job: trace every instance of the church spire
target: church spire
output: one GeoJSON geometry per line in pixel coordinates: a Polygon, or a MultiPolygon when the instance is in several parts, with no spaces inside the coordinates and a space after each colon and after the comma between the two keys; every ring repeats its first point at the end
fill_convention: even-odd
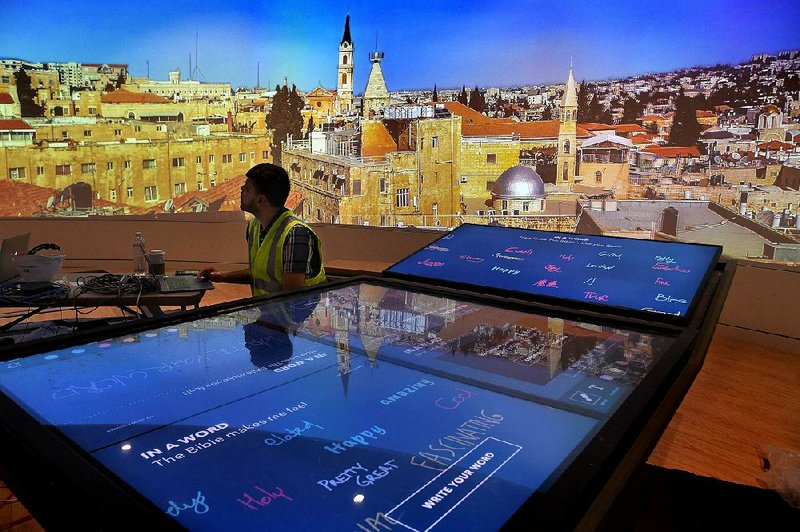
{"type": "Polygon", "coordinates": [[[571,64],[570,68],[567,81],[566,88],[562,102],[562,108],[567,107],[577,107],[577,94],[576,85],[573,74],[573,69],[571,64]]]}
{"type": "Polygon", "coordinates": [[[352,45],[352,42],[350,30],[350,18],[349,13],[346,17],[345,26],[343,35],[342,39],[340,43],[341,44],[347,43],[352,45]]]}

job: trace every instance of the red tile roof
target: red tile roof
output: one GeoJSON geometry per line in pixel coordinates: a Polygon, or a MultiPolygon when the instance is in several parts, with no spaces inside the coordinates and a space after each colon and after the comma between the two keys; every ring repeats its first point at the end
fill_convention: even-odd
{"type": "Polygon", "coordinates": [[[55,190],[26,183],[13,181],[4,179],[0,179],[0,196],[3,200],[0,204],[0,216],[7,217],[12,217],[29,216],[42,213],[45,209],[49,198],[57,193],[55,190]]]}
{"type": "Polygon", "coordinates": [[[14,104],[15,102],[13,98],[10,93],[2,92],[0,92],[0,104],[14,104]]]}
{"type": "Polygon", "coordinates": [[[36,130],[23,120],[19,119],[0,119],[0,131],[8,131],[13,130],[17,131],[21,130],[30,131],[34,131],[36,130]]]}
{"type": "Polygon", "coordinates": [[[793,144],[782,142],[775,140],[769,142],[757,145],[759,149],[780,150],[791,150],[795,147],[793,144]]]}
{"type": "Polygon", "coordinates": [[[632,143],[637,144],[648,144],[646,145],[652,144],[660,140],[659,136],[655,134],[644,133],[644,134],[633,135],[629,139],[632,143]]]}
{"type": "Polygon", "coordinates": [[[698,110],[696,110],[696,117],[699,118],[711,118],[716,117],[716,114],[710,111],[698,110]]]}
{"type": "Polygon", "coordinates": [[[613,127],[617,135],[625,134],[638,133],[646,133],[646,131],[641,125],[637,124],[618,124],[613,127]]]}
{"type": "Polygon", "coordinates": [[[652,145],[643,149],[642,151],[652,153],[660,158],[691,157],[701,157],[697,147],[692,146],[690,147],[683,147],[661,146],[652,145]]]}
{"type": "Polygon", "coordinates": [[[616,126],[600,123],[581,123],[580,126],[589,131],[608,130],[614,130],[616,126]]]}
{"type": "Polygon", "coordinates": [[[462,117],[462,126],[473,124],[484,124],[491,123],[492,119],[457,101],[451,101],[447,102],[443,102],[443,104],[447,110],[456,115],[462,117]]]}
{"type": "Polygon", "coordinates": [[[170,103],[170,100],[152,93],[141,93],[131,92],[123,89],[119,89],[110,93],[105,94],[101,96],[101,103],[170,103]]]}

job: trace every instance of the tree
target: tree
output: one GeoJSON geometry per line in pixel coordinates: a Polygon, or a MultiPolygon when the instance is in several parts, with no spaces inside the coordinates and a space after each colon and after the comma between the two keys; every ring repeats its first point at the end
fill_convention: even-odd
{"type": "Polygon", "coordinates": [[[669,144],[673,146],[694,146],[700,135],[701,129],[696,116],[696,111],[694,99],[685,96],[682,88],[676,100],[675,109],[669,139],[669,144]]]}
{"type": "Polygon", "coordinates": [[[120,89],[125,82],[126,84],[126,78],[125,73],[121,71],[115,83],[117,89],[120,89]]]}
{"type": "Polygon", "coordinates": [[[622,123],[634,123],[639,116],[643,108],[641,104],[636,100],[632,98],[627,98],[623,103],[623,112],[622,123]]]}
{"type": "Polygon", "coordinates": [[[271,153],[274,164],[280,164],[281,158],[281,142],[285,141],[290,131],[290,96],[288,88],[285,84],[284,86],[276,86],[276,93],[272,101],[272,105],[266,119],[266,123],[268,128],[273,130],[271,153]]]}
{"type": "Polygon", "coordinates": [[[585,82],[583,80],[578,87],[577,96],[577,122],[589,122],[589,93],[585,82]]]}
{"type": "Polygon", "coordinates": [[[480,113],[484,112],[486,106],[484,96],[477,86],[470,92],[469,103],[469,107],[480,113]]]}
{"type": "Polygon", "coordinates": [[[646,132],[650,134],[657,135],[659,132],[659,128],[658,124],[654,121],[651,121],[644,123],[643,126],[646,132]]]}
{"type": "Polygon", "coordinates": [[[458,97],[457,96],[457,101],[465,105],[469,105],[469,101],[467,92],[465,86],[462,86],[462,90],[458,97]]]}
{"type": "Polygon", "coordinates": [[[603,118],[604,108],[603,104],[601,104],[597,95],[594,95],[590,101],[588,115],[586,119],[587,122],[602,122],[603,118]]]}
{"type": "Polygon", "coordinates": [[[438,98],[437,86],[435,84],[432,96],[432,100],[433,102],[437,102],[439,101],[438,98]]]}
{"type": "Polygon", "coordinates": [[[40,117],[44,116],[44,106],[36,103],[34,99],[36,94],[32,87],[31,79],[25,68],[20,68],[15,74],[15,78],[22,117],[40,117]]]}
{"type": "Polygon", "coordinates": [[[552,108],[548,105],[549,106],[545,106],[543,110],[541,119],[544,120],[552,120],[553,118],[552,108]]]}
{"type": "Polygon", "coordinates": [[[313,116],[310,116],[305,136],[305,138],[310,138],[310,135],[313,131],[315,126],[313,118],[313,116]]]}

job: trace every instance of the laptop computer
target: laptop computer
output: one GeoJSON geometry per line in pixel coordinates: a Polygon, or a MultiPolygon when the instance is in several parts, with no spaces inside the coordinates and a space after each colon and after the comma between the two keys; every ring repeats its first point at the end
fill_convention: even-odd
{"type": "Polygon", "coordinates": [[[30,233],[24,233],[3,239],[0,249],[0,283],[8,281],[20,275],[20,271],[12,259],[16,255],[22,255],[27,254],[30,237],[30,233]]]}
{"type": "Polygon", "coordinates": [[[188,275],[184,276],[162,276],[158,278],[160,293],[180,292],[200,290],[211,290],[215,288],[210,281],[203,279],[197,279],[195,276],[188,275]]]}

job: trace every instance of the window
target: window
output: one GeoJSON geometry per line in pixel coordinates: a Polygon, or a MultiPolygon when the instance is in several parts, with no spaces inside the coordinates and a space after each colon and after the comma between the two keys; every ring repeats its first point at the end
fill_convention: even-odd
{"type": "Polygon", "coordinates": [[[255,160],[255,152],[251,151],[250,154],[250,160],[253,161],[255,160]]]}
{"type": "Polygon", "coordinates": [[[386,178],[382,176],[379,180],[379,190],[381,194],[385,194],[387,192],[386,187],[386,178]]]}
{"type": "Polygon", "coordinates": [[[56,165],[55,169],[56,171],[56,175],[70,175],[71,173],[71,165],[67,164],[65,165],[56,165]]]}
{"type": "Polygon", "coordinates": [[[268,151],[266,150],[265,149],[262,153],[262,159],[264,160],[268,159],[268,151]]]}
{"type": "Polygon", "coordinates": [[[208,157],[209,164],[210,163],[214,163],[215,161],[215,155],[211,154],[208,157]]]}
{"type": "Polygon", "coordinates": [[[141,132],[141,126],[137,125],[135,127],[135,132],[141,132]]]}
{"type": "Polygon", "coordinates": [[[243,152],[242,151],[239,155],[239,161],[242,162],[246,162],[246,154],[243,152]]]}
{"type": "Polygon", "coordinates": [[[601,183],[602,181],[602,172],[600,171],[596,171],[595,174],[595,182],[597,183],[601,183]]]}
{"type": "Polygon", "coordinates": [[[319,109],[322,105],[322,102],[321,101],[317,101],[319,102],[316,102],[316,105],[319,109]]]}
{"type": "Polygon", "coordinates": [[[114,163],[110,161],[108,162],[107,163],[107,170],[113,170],[114,168],[114,163]]]}
{"type": "Polygon", "coordinates": [[[84,130],[83,132],[83,136],[86,137],[91,137],[92,135],[92,131],[90,130],[84,130]]]}
{"type": "Polygon", "coordinates": [[[487,164],[496,164],[497,160],[497,156],[493,153],[490,153],[486,155],[486,160],[487,164]]]}
{"type": "Polygon", "coordinates": [[[215,177],[211,177],[210,180],[210,185],[212,188],[216,186],[216,179],[215,177]]]}
{"type": "Polygon", "coordinates": [[[522,210],[524,211],[528,211],[530,210],[529,206],[530,202],[526,201],[525,200],[522,204],[522,210]]]}
{"type": "Polygon", "coordinates": [[[196,164],[202,164],[202,156],[196,156],[196,164]]]}
{"type": "Polygon", "coordinates": [[[142,163],[143,169],[149,169],[156,168],[156,160],[154,159],[144,159],[142,163]]]}
{"type": "Polygon", "coordinates": [[[117,197],[117,193],[115,189],[109,189],[109,200],[112,201],[116,201],[117,197]]]}
{"type": "Polygon", "coordinates": [[[134,196],[134,191],[133,187],[127,187],[126,191],[127,197],[128,198],[133,198],[134,196]]]}
{"type": "Polygon", "coordinates": [[[204,183],[202,180],[198,180],[200,181],[197,181],[197,190],[199,191],[203,191],[204,189],[204,183]]]}
{"type": "Polygon", "coordinates": [[[2,83],[6,84],[10,82],[10,77],[8,76],[2,76],[2,83]]]}
{"type": "Polygon", "coordinates": [[[69,138],[68,131],[63,130],[61,133],[62,138],[69,138]]]}
{"type": "Polygon", "coordinates": [[[124,164],[124,168],[126,169],[130,169],[132,166],[132,162],[129,160],[125,160],[124,164]]]}
{"type": "Polygon", "coordinates": [[[94,107],[90,106],[88,109],[88,114],[91,115],[95,115],[96,113],[96,107],[94,107]]]}
{"type": "Polygon", "coordinates": [[[409,196],[410,188],[401,188],[396,191],[396,203],[397,207],[407,207],[409,204],[409,196]]]}
{"type": "Polygon", "coordinates": [[[564,163],[562,170],[562,180],[566,181],[568,178],[568,163],[564,163]]]}
{"type": "Polygon", "coordinates": [[[438,136],[433,136],[431,139],[431,148],[438,148],[439,146],[439,140],[438,136]]]}
{"type": "Polygon", "coordinates": [[[175,183],[174,186],[174,196],[177,196],[185,193],[187,189],[185,181],[181,183],[175,183]]]}
{"type": "Polygon", "coordinates": [[[343,61],[343,65],[347,65],[348,63],[348,59],[347,55],[343,55],[342,57],[343,61]]]}
{"type": "Polygon", "coordinates": [[[507,200],[502,200],[502,210],[508,210],[508,208],[509,204],[507,200]]]}
{"type": "Polygon", "coordinates": [[[154,201],[158,200],[157,186],[144,186],[144,193],[145,201],[154,201]]]}
{"type": "Polygon", "coordinates": [[[359,179],[354,179],[352,182],[352,194],[355,195],[362,195],[361,180],[359,179]]]}
{"type": "Polygon", "coordinates": [[[222,162],[225,163],[231,163],[232,161],[232,154],[223,154],[222,162]]]}
{"type": "Polygon", "coordinates": [[[44,166],[37,166],[36,171],[38,176],[39,175],[44,175],[45,171],[44,166]]]}
{"type": "Polygon", "coordinates": [[[26,167],[15,167],[9,169],[9,178],[13,180],[24,179],[26,176],[26,167]]]}
{"type": "Polygon", "coordinates": [[[114,135],[117,136],[121,136],[122,132],[122,130],[120,129],[115,129],[114,131],[114,135]]]}
{"type": "Polygon", "coordinates": [[[343,73],[342,76],[341,81],[342,85],[346,85],[347,83],[347,77],[346,73],[343,73]]]}
{"type": "Polygon", "coordinates": [[[184,167],[185,165],[185,158],[183,157],[176,157],[172,158],[172,166],[175,167],[184,167]]]}
{"type": "Polygon", "coordinates": [[[567,138],[567,140],[565,140],[563,150],[565,155],[570,153],[570,142],[567,138]]]}

